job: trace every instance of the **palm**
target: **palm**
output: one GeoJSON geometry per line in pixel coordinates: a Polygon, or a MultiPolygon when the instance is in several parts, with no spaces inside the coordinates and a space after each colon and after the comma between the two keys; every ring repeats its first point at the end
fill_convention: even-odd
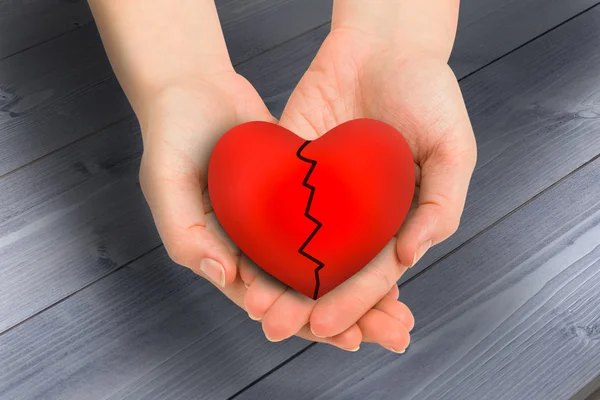
{"type": "Polygon", "coordinates": [[[343,122],[358,118],[373,118],[389,123],[401,131],[410,144],[416,160],[422,159],[420,152],[441,136],[454,122],[457,107],[453,103],[457,94],[455,78],[448,66],[443,62],[421,58],[410,60],[381,48],[363,35],[348,30],[334,32],[327,38],[314,61],[294,92],[282,117],[282,123],[295,127],[297,131],[306,135],[319,136],[343,122]]]}
{"type": "MultiPolygon", "coordinates": [[[[141,180],[145,195],[151,207],[158,229],[170,255],[176,262],[189,267],[198,273],[200,252],[197,248],[197,243],[203,243],[202,251],[208,250],[229,260],[232,265],[240,263],[239,250],[223,231],[213,213],[207,188],[207,168],[211,150],[222,134],[236,125],[252,120],[273,120],[259,96],[248,81],[232,72],[188,83],[185,87],[174,87],[161,94],[150,110],[148,124],[144,127],[145,147],[141,172],[141,180]],[[202,196],[201,202],[198,196],[199,192],[202,196]]],[[[237,277],[232,283],[233,274],[227,277],[228,285],[224,292],[239,305],[243,305],[244,286],[237,277]]]]}
{"type": "MultiPolygon", "coordinates": [[[[365,337],[377,337],[376,341],[389,348],[390,338],[376,336],[381,332],[394,332],[398,336],[404,333],[396,318],[384,318],[380,311],[392,317],[402,315],[397,303],[389,302],[383,308],[379,302],[393,284],[422,254],[431,245],[446,239],[457,228],[475,158],[474,140],[468,117],[456,79],[445,61],[433,57],[408,55],[385,39],[380,39],[355,30],[344,28],[331,32],[292,95],[282,115],[280,124],[309,140],[316,138],[344,122],[359,118],[370,118],[386,122],[400,131],[408,141],[414,156],[417,179],[415,206],[396,237],[394,245],[389,245],[368,265],[347,281],[318,300],[312,311],[310,323],[314,333],[316,328],[321,335],[336,334],[356,317],[365,337]],[[368,324],[360,321],[369,320],[368,324]]],[[[405,320],[405,326],[410,328],[413,322],[405,320]]]]}
{"type": "MultiPolygon", "coordinates": [[[[200,267],[203,258],[217,259],[226,266],[226,286],[222,289],[220,279],[211,279],[221,291],[240,307],[247,308],[248,301],[257,306],[268,306],[271,294],[273,301],[279,297],[276,293],[285,291],[285,287],[262,272],[240,252],[221,227],[213,212],[207,187],[207,169],[211,150],[222,134],[235,126],[252,120],[275,121],[266,108],[259,95],[245,79],[233,72],[189,83],[184,87],[175,87],[160,95],[148,113],[150,117],[144,129],[145,145],[141,174],[142,187],[152,210],[159,231],[170,256],[178,263],[190,268],[199,274],[210,278],[200,267]]],[[[360,344],[360,333],[356,329],[348,334],[329,339],[320,339],[312,336],[306,324],[307,319],[290,312],[287,306],[278,311],[274,310],[272,320],[281,321],[283,316],[290,316],[290,332],[310,340],[326,341],[344,348],[352,348],[360,344]]]]}
{"type": "MultiPolygon", "coordinates": [[[[400,131],[408,141],[414,156],[417,181],[415,204],[419,202],[419,193],[422,186],[423,171],[433,177],[441,171],[455,168],[457,174],[470,175],[474,161],[475,148],[474,139],[458,83],[447,62],[426,56],[408,56],[387,41],[378,39],[350,29],[340,29],[331,33],[323,44],[311,66],[298,85],[282,115],[281,124],[309,139],[316,138],[336,126],[346,121],[358,118],[371,118],[388,123],[400,131]]],[[[443,210],[448,199],[464,198],[469,179],[462,179],[461,184],[452,185],[448,183],[425,199],[421,198],[421,206],[443,210]]],[[[452,209],[446,227],[441,228],[438,241],[445,239],[455,229],[463,209],[461,205],[452,209]]],[[[404,265],[412,265],[414,254],[415,238],[399,243],[398,254],[404,265]]],[[[412,213],[405,225],[424,225],[425,216],[419,221],[413,220],[412,213]]]]}

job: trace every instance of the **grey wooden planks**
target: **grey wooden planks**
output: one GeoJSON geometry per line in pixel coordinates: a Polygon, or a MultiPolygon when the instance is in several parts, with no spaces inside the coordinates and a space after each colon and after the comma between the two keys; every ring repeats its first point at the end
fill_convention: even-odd
{"type": "Polygon", "coordinates": [[[600,181],[600,160],[595,160],[505,219],[401,288],[401,297],[413,311],[418,321],[409,349],[402,357],[373,346],[367,346],[357,353],[344,354],[316,345],[239,395],[236,399],[367,399],[509,399],[548,400],[569,398],[597,376],[600,366],[600,266],[600,185],[590,185],[600,181]]]}
{"type": "MultiPolygon", "coordinates": [[[[146,398],[185,398],[181,395],[193,391],[195,399],[227,398],[286,359],[286,353],[270,353],[277,345],[270,344],[260,334],[260,325],[248,319],[246,315],[210,284],[188,270],[172,264],[162,246],[84,290],[72,296],[43,313],[0,336],[0,399],[82,399],[138,397],[133,389],[143,392],[146,398]],[[254,358],[247,349],[264,354],[265,358],[254,358]],[[165,369],[171,372],[166,379],[156,372],[165,369]],[[182,362],[185,368],[194,365],[194,372],[181,368],[182,362]],[[146,385],[148,379],[161,386],[146,385]]],[[[297,351],[305,342],[298,339],[285,345],[297,351]]]]}
{"type": "Polygon", "coordinates": [[[504,54],[523,44],[523,38],[527,37],[532,39],[539,35],[543,34],[549,29],[599,3],[595,0],[566,1],[562,0],[547,0],[543,1],[531,0],[461,0],[460,21],[454,51],[451,58],[450,63],[457,76],[462,77],[495,60],[499,54],[504,54]]]}
{"type": "Polygon", "coordinates": [[[215,0],[231,59],[234,64],[238,64],[321,25],[328,23],[331,19],[332,1],[314,0],[256,0],[252,1],[244,0],[215,0]]]}
{"type": "Polygon", "coordinates": [[[0,328],[4,331],[105,275],[160,244],[159,238],[154,227],[141,192],[135,184],[139,161],[134,161],[112,169],[109,173],[90,180],[40,206],[2,224],[3,235],[0,239],[0,269],[2,273],[0,299],[0,328]]]}
{"type": "Polygon", "coordinates": [[[459,231],[447,241],[432,249],[415,268],[411,269],[402,279],[408,279],[482,230],[495,220],[504,215],[585,162],[600,153],[599,114],[597,104],[600,97],[600,71],[590,66],[600,62],[600,33],[596,28],[600,20],[600,9],[597,7],[460,83],[478,142],[478,161],[459,231]]]}
{"type": "Polygon", "coordinates": [[[0,4],[0,60],[9,56],[73,30],[92,21],[91,15],[86,1],[82,0],[67,1],[61,0],[3,0],[0,4]]]}
{"type": "MultiPolygon", "coordinates": [[[[25,43],[32,45],[46,35],[65,35],[0,63],[0,175],[25,164],[125,116],[131,111],[111,72],[94,29],[88,22],[92,19],[81,2],[68,2],[72,7],[49,8],[47,2],[31,1],[19,12],[3,12],[4,25],[14,27],[5,37],[25,37],[25,43]],[[74,22],[88,26],[69,32],[66,27],[74,22]],[[38,15],[39,24],[23,24],[23,18],[33,18],[38,15]],[[31,26],[35,30],[34,39],[26,39],[31,26]],[[49,110],[63,110],[57,114],[49,110]]],[[[592,0],[579,0],[567,2],[538,0],[522,2],[512,1],[501,10],[499,17],[487,14],[485,8],[476,8],[477,1],[464,2],[463,30],[457,40],[458,57],[465,51],[469,51],[467,72],[480,67],[489,61],[589,6],[592,0]],[[485,37],[490,39],[489,49],[479,54],[472,55],[474,46],[461,44],[464,38],[485,37]],[[505,28],[508,32],[517,31],[507,40],[494,39],[494,31],[505,28]],[[527,29],[518,28],[531,18],[539,22],[527,29]],[[538,18],[538,11],[542,3],[548,18],[538,18]]],[[[226,37],[234,63],[239,63],[328,21],[332,3],[319,0],[298,0],[245,2],[241,0],[227,2],[223,0],[217,2],[226,37]]],[[[268,95],[268,101],[275,113],[280,112],[291,90],[310,58],[298,62],[294,77],[284,90],[268,95]]],[[[17,5],[12,1],[5,4],[1,10],[11,10],[17,5]]],[[[326,27],[319,31],[321,41],[327,31],[326,27]]],[[[317,40],[313,53],[320,44],[317,40]]]]}
{"type": "MultiPolygon", "coordinates": [[[[502,0],[462,0],[459,28],[450,64],[459,79],[475,71],[559,24],[597,4],[598,0],[580,0],[567,2],[560,0],[502,0]]],[[[239,72],[249,78],[257,87],[269,108],[275,116],[279,117],[291,92],[312,60],[330,29],[330,25],[324,25],[272,51],[266,56],[252,60],[238,68],[239,72]]]]}
{"type": "MultiPolygon", "coordinates": [[[[0,176],[122,118],[133,113],[114,77],[94,25],[92,24],[70,32],[56,39],[0,61],[0,176]]],[[[330,3],[319,0],[258,1],[237,1],[219,1],[219,11],[234,64],[243,61],[327,21],[330,16],[330,3]],[[256,35],[250,33],[257,30],[256,35]]],[[[40,13],[44,10],[43,2],[34,2],[40,13]]],[[[20,34],[17,28],[14,35],[20,34]]]]}
{"type": "Polygon", "coordinates": [[[104,53],[94,26],[88,26],[4,60],[0,62],[0,144],[0,176],[104,127],[109,124],[131,114],[131,109],[114,76],[104,53]]]}
{"type": "MultiPolygon", "coordinates": [[[[600,72],[589,66],[600,62],[600,34],[594,25],[599,23],[597,7],[587,14],[536,41],[463,81],[461,85],[477,138],[479,153],[477,172],[474,176],[460,229],[451,239],[432,249],[417,266],[403,276],[404,282],[488,226],[600,152],[600,139],[595,104],[599,95],[600,72]]],[[[326,29],[322,27],[294,40],[240,66],[237,70],[255,83],[272,110],[280,113],[293,86],[289,81],[298,78],[309,63],[326,29]]]]}
{"type": "MultiPolygon", "coordinates": [[[[132,113],[108,66],[94,26],[86,27],[2,61],[0,65],[0,77],[11,84],[1,86],[0,107],[0,174],[8,174],[0,179],[0,195],[1,251],[5,256],[0,263],[0,332],[23,320],[156,246],[157,237],[136,183],[137,166],[141,150],[139,131],[131,118],[24,168],[9,173],[15,169],[132,113]],[[122,237],[137,230],[142,233],[132,236],[131,244],[122,237]],[[111,194],[114,198],[109,202],[105,201],[111,194]]],[[[317,12],[310,15],[299,12],[297,0],[279,2],[260,2],[253,4],[237,1],[219,4],[226,31],[230,31],[229,40],[238,51],[234,58],[241,60],[317,24],[330,6],[323,2],[313,8],[317,12]],[[280,34],[249,39],[248,32],[259,20],[276,22],[278,16],[281,24],[272,27],[280,34]],[[301,26],[298,16],[303,16],[306,26],[301,26]],[[285,24],[286,18],[292,18],[296,22],[285,24]]],[[[29,5],[43,7],[39,1],[29,5]]]]}
{"type": "Polygon", "coordinates": [[[141,146],[138,127],[133,120],[126,120],[74,145],[67,151],[60,151],[0,179],[0,255],[0,332],[14,325],[146,252],[160,243],[137,181],[141,146]]]}
{"type": "Polygon", "coordinates": [[[14,171],[0,179],[0,224],[50,200],[63,193],[74,188],[89,179],[102,174],[109,174],[111,169],[119,165],[139,159],[142,152],[142,144],[139,126],[135,118],[131,117],[89,136],[86,140],[75,143],[68,148],[41,159],[27,167],[14,171]]]}
{"type": "MultiPolygon", "coordinates": [[[[189,376],[190,373],[196,371],[199,366],[204,364],[193,364],[197,361],[192,359],[183,357],[183,359],[180,354],[179,358],[176,356],[172,358],[170,362],[165,365],[159,364],[163,366],[158,368],[151,374],[147,375],[140,380],[123,389],[123,392],[119,392],[114,396],[118,397],[120,393],[130,394],[135,397],[153,390],[152,383],[155,382],[158,384],[157,377],[164,377],[161,379],[172,379],[167,383],[163,380],[161,381],[160,388],[157,389],[158,393],[165,387],[169,387],[169,385],[174,385],[170,387],[176,388],[177,379],[182,379],[181,376],[187,376],[188,381],[189,384],[182,388],[180,394],[188,394],[191,398],[196,391],[202,391],[199,393],[206,393],[207,388],[212,385],[210,379],[204,381],[192,383],[194,379],[194,374],[191,376],[189,376]],[[164,368],[169,366],[167,377],[163,376],[161,368],[164,368]],[[176,364],[176,368],[169,367],[176,364]]],[[[289,353],[288,352],[289,347],[286,347],[284,352],[274,352],[268,353],[264,355],[265,359],[261,358],[256,359],[256,362],[259,363],[264,361],[266,365],[275,365],[279,360],[283,360],[282,356],[286,356],[286,354],[291,354],[298,349],[291,349],[289,353]],[[270,364],[268,361],[272,356],[276,362],[270,364]]],[[[254,328],[241,328],[243,332],[252,332],[252,329],[256,329],[255,330],[254,334],[248,334],[253,339],[244,345],[250,348],[257,343],[262,339],[258,330],[257,331],[255,326],[254,328]]],[[[103,354],[101,349],[93,349],[100,352],[89,356],[90,361],[91,365],[96,364],[90,360],[98,360],[97,356],[102,360],[106,360],[105,355],[100,356],[97,354],[103,354]]],[[[138,370],[136,371],[132,371],[132,375],[127,375],[127,380],[133,376],[139,376],[137,374],[142,374],[148,370],[138,370]]],[[[85,199],[83,195],[84,191],[83,190],[75,193],[74,197],[81,199],[85,199]]],[[[108,382],[116,378],[108,374],[104,376],[106,380],[104,382],[108,382]]],[[[233,393],[227,389],[229,388],[222,388],[223,392],[220,392],[219,395],[227,395],[227,393],[233,393]]],[[[66,385],[73,384],[75,381],[67,379],[61,382],[66,385]]],[[[32,323],[42,316],[38,316],[32,320],[22,325],[23,326],[28,326],[29,323],[32,323]]],[[[90,387],[97,387],[93,385],[101,385],[103,382],[94,381],[90,387]]],[[[150,344],[149,346],[145,348],[145,351],[157,349],[150,344]]],[[[222,378],[223,374],[222,372],[219,376],[213,374],[212,379],[222,378]]],[[[253,376],[248,376],[247,381],[248,382],[252,381],[256,375],[251,375],[253,376]]],[[[32,331],[36,331],[41,329],[38,324],[36,327],[32,328],[32,331]]],[[[20,212],[31,210],[28,206],[23,208],[20,212]]],[[[204,344],[198,343],[198,349],[203,349],[204,344]]],[[[236,365],[234,364],[229,364],[225,363],[221,368],[225,368],[226,369],[228,365],[236,365]]],[[[235,321],[237,324],[240,321],[244,320],[245,317],[242,315],[240,320],[235,321]]],[[[252,355],[247,355],[248,358],[252,358],[254,361],[255,359],[251,357],[256,357],[256,354],[252,355]]],[[[103,367],[102,362],[99,362],[97,366],[102,369],[103,367]]],[[[130,212],[135,212],[135,207],[128,206],[132,211],[130,212]]],[[[53,286],[49,286],[49,290],[54,289],[59,285],[53,286]]],[[[170,333],[174,335],[180,333],[176,330],[170,333]]],[[[42,372],[47,373],[49,372],[47,368],[44,368],[42,372]]],[[[65,180],[65,187],[67,187],[70,183],[65,180]]],[[[221,330],[217,332],[227,332],[226,328],[222,328],[225,330],[221,330]]],[[[240,385],[233,387],[236,388],[240,388],[244,386],[240,384],[240,385]]],[[[73,236],[77,235],[79,231],[75,230],[73,236]]],[[[93,207],[97,207],[97,205],[93,205],[88,209],[92,209],[93,207]]],[[[288,85],[288,88],[290,88],[294,85],[292,84],[288,85]]],[[[152,241],[148,239],[147,243],[152,243],[152,241]]],[[[166,355],[162,355],[163,358],[168,358],[166,355]]],[[[81,247],[86,249],[87,245],[81,247]]],[[[139,367],[143,367],[143,365],[136,365],[139,367]]],[[[75,177],[74,179],[75,181],[79,178],[75,177]]],[[[93,265],[94,265],[92,261],[89,265],[93,265]]],[[[222,351],[227,351],[225,347],[222,351]]],[[[52,385],[53,384],[50,380],[49,384],[52,385]]],[[[66,223],[70,222],[67,218],[66,223]]],[[[109,232],[102,234],[109,234],[110,230],[109,232]]],[[[84,265],[88,265],[87,261],[84,265]]],[[[81,281],[85,282],[85,278],[81,281]]],[[[493,117],[487,116],[491,119],[493,117]]],[[[267,348],[272,349],[271,346],[267,348]]],[[[59,378],[54,377],[55,380],[59,378]]],[[[91,245],[89,248],[93,248],[91,245]]],[[[52,283],[52,280],[48,281],[52,283]]],[[[83,324],[84,327],[87,324],[83,324]]],[[[23,330],[18,332],[24,332],[23,330]]],[[[95,345],[89,345],[93,347],[95,345]]],[[[67,251],[67,256],[69,255],[67,251]]],[[[227,361],[230,363],[232,361],[227,361]]],[[[133,174],[133,172],[129,173],[133,174]]],[[[110,222],[111,224],[114,222],[110,222]]],[[[134,175],[127,175],[132,176],[134,175]]],[[[157,362],[156,360],[153,361],[157,362]]]]}
{"type": "MultiPolygon", "coordinates": [[[[525,201],[524,193],[530,198],[591,159],[600,152],[598,141],[598,119],[584,117],[593,115],[594,105],[600,91],[596,70],[587,66],[595,65],[599,52],[600,36],[595,28],[600,10],[596,9],[588,15],[584,15],[463,82],[468,103],[473,113],[482,150],[474,187],[479,189],[472,192],[464,223],[470,230],[484,222],[488,226],[505,214],[496,214],[495,208],[503,210],[506,204],[516,207],[525,201]],[[566,46],[574,37],[578,38],[577,46],[566,46]],[[547,115],[538,111],[550,108],[555,111],[547,115]],[[566,60],[561,65],[548,63],[552,60],[566,60]],[[570,162],[582,156],[574,165],[570,162]],[[520,200],[514,204],[512,197],[520,200]]],[[[314,398],[327,386],[346,378],[331,372],[340,370],[350,375],[356,366],[351,355],[341,355],[336,351],[317,346],[318,350],[310,350],[299,358],[307,360],[295,368],[295,360],[279,371],[293,370],[289,374],[276,372],[242,398],[278,398],[295,394],[292,398],[314,398]],[[300,383],[297,376],[305,376],[310,369],[312,373],[300,383]],[[331,357],[334,361],[329,364],[325,361],[331,357]]],[[[512,257],[512,244],[505,241],[510,234],[506,233],[489,239],[488,247],[478,250],[477,245],[469,244],[439,264],[435,271],[446,271],[449,267],[464,268],[464,263],[455,260],[458,254],[474,253],[479,257],[477,261],[485,264],[488,253],[495,268],[499,268],[496,259],[502,250],[512,257]],[[495,246],[499,247],[495,252],[488,251],[495,246]]],[[[580,174],[576,195],[583,191],[587,200],[594,199],[597,193],[584,191],[591,182],[597,181],[599,174],[597,161],[594,174],[580,174]]],[[[381,352],[366,356],[365,367],[351,378],[359,380],[380,362],[380,356],[393,357],[381,352]]],[[[559,205],[534,201],[529,207],[552,211],[550,219],[554,218],[562,205],[566,211],[572,207],[570,197],[567,202],[559,205]]],[[[513,245],[544,247],[543,240],[527,231],[527,235],[514,235],[523,242],[513,245]]],[[[428,322],[424,311],[425,297],[410,304],[416,311],[417,322],[421,327],[428,322]]],[[[534,230],[541,215],[535,214],[528,220],[526,211],[510,220],[522,218],[534,230]]],[[[425,278],[417,278],[411,285],[418,294],[429,287],[425,278]]],[[[465,286],[479,284],[467,274],[455,278],[464,281],[460,289],[466,292],[465,286]]],[[[429,357],[434,358],[449,351],[445,348],[433,347],[429,357]]],[[[575,220],[581,208],[572,208],[570,214],[561,221],[575,220]]],[[[457,304],[444,296],[438,304],[450,307],[457,304]]],[[[138,395],[153,389],[152,382],[148,379],[138,395]]],[[[452,278],[456,272],[453,268],[439,280],[443,282],[452,278]]],[[[425,293],[446,293],[445,287],[434,287],[425,293]]],[[[173,372],[161,370],[155,373],[166,379],[173,372]]],[[[433,339],[420,347],[416,342],[411,349],[431,347],[433,339]]],[[[366,395],[374,390],[370,385],[359,398],[372,398],[366,395]]],[[[555,191],[543,198],[561,197],[555,191]]],[[[334,386],[335,390],[326,393],[325,399],[342,386],[334,386]]],[[[488,321],[481,316],[481,325],[485,328],[488,321]]],[[[467,270],[472,270],[474,277],[477,268],[470,266],[467,270]]],[[[404,289],[401,298],[409,300],[404,289]]],[[[592,373],[586,370],[587,375],[582,375],[582,381],[592,373]]],[[[568,389],[576,390],[577,382],[568,389]]],[[[396,378],[390,378],[389,382],[396,382],[396,378]]],[[[466,336],[464,331],[457,336],[466,336]]],[[[489,273],[489,268],[481,273],[489,273]]]]}
{"type": "MultiPolygon", "coordinates": [[[[93,139],[84,139],[73,148],[66,148],[54,154],[49,161],[44,160],[39,164],[32,164],[14,174],[3,177],[3,193],[0,199],[5,203],[0,220],[5,220],[46,201],[52,203],[46,207],[40,207],[23,217],[33,221],[34,216],[41,217],[56,210],[57,201],[52,199],[57,195],[68,189],[70,185],[78,185],[86,179],[85,170],[103,170],[95,166],[85,167],[86,163],[91,164],[85,159],[123,159],[131,162],[131,167],[126,174],[132,185],[135,180],[135,158],[139,156],[140,149],[136,131],[128,121],[109,129],[110,133],[101,134],[93,139]],[[118,149],[112,154],[108,143],[113,143],[118,149]],[[72,160],[72,165],[60,162],[64,160],[72,160]],[[84,174],[78,170],[82,165],[84,174]]],[[[5,280],[6,293],[21,293],[21,297],[14,297],[15,301],[22,298],[28,298],[27,305],[11,312],[10,319],[6,314],[16,306],[14,302],[7,302],[4,311],[5,318],[0,318],[2,328],[6,328],[50,305],[65,295],[81,288],[109,271],[103,268],[99,269],[97,260],[91,259],[89,264],[78,268],[79,274],[68,274],[76,266],[60,258],[60,253],[53,253],[54,264],[46,263],[46,267],[40,277],[55,276],[61,281],[59,287],[46,287],[45,291],[39,289],[40,280],[29,280],[23,283],[16,279],[34,273],[40,265],[34,262],[23,265],[22,271],[5,280]]],[[[539,180],[531,173],[522,184],[532,181],[526,189],[518,192],[507,190],[505,197],[500,196],[501,201],[488,203],[487,208],[477,207],[467,208],[467,216],[471,209],[479,218],[466,220],[461,231],[449,242],[431,253],[439,257],[444,249],[450,249],[490,224],[496,219],[543,189],[560,177],[587,160],[595,150],[594,134],[589,137],[594,121],[579,118],[567,123],[575,129],[571,135],[573,143],[586,143],[581,152],[561,163],[555,163],[547,169],[547,175],[544,180],[539,180]]],[[[276,82],[283,82],[280,88],[293,87],[294,79],[289,69],[300,63],[310,59],[310,55],[302,49],[310,49],[319,28],[303,36],[308,46],[293,47],[294,42],[265,53],[256,61],[251,61],[242,65],[240,70],[255,78],[264,88],[271,83],[270,77],[285,76],[287,80],[272,79],[276,82]],[[265,67],[262,58],[273,64],[270,68],[265,67]],[[281,51],[287,51],[290,57],[286,57],[281,51]]],[[[512,118],[505,118],[503,124],[496,126],[487,123],[494,120],[488,116],[476,125],[477,130],[482,132],[512,132],[505,143],[517,143],[529,129],[545,131],[559,117],[549,114],[542,118],[526,109],[523,118],[518,125],[510,125],[512,118]],[[526,124],[526,129],[519,128],[522,124],[526,124]]],[[[135,202],[122,204],[118,209],[124,209],[125,221],[135,221],[153,232],[147,220],[147,211],[141,200],[135,202]]],[[[116,268],[139,254],[144,248],[149,249],[156,245],[155,236],[150,235],[149,243],[143,243],[138,236],[131,252],[120,241],[119,262],[112,266],[116,268]]],[[[95,210],[87,203],[95,201],[87,197],[87,192],[81,190],[72,194],[63,194],[63,197],[71,199],[62,209],[67,209],[67,204],[78,204],[89,212],[95,210]]],[[[61,226],[68,226],[71,214],[67,213],[44,227],[47,236],[61,226]]],[[[21,230],[20,252],[14,253],[18,255],[28,253],[41,259],[43,253],[29,252],[25,244],[35,236],[29,236],[28,230],[21,230]]],[[[494,161],[503,163],[500,168],[510,167],[514,163],[524,162],[523,155],[518,156],[516,160],[506,156],[498,157],[494,155],[494,161]]],[[[510,81],[495,86],[495,91],[486,91],[489,100],[500,97],[505,85],[511,86],[510,81]]],[[[107,218],[104,223],[108,228],[101,232],[115,232],[123,221],[107,218]]],[[[97,241],[86,244],[87,248],[97,247],[99,242],[106,243],[115,243],[115,238],[100,236],[97,241]]],[[[531,135],[524,141],[530,147],[524,147],[524,152],[537,151],[538,142],[532,141],[531,135]]],[[[500,176],[505,182],[491,181],[494,187],[509,185],[513,176],[507,174],[500,176]]],[[[60,236],[61,240],[74,237],[81,241],[79,230],[60,231],[69,236],[60,236]]],[[[563,156],[563,152],[558,152],[552,147],[545,147],[546,157],[563,156]]],[[[575,61],[580,63],[593,62],[594,51],[575,61]]],[[[108,184],[105,176],[104,181],[98,178],[89,184],[91,188],[108,184]]],[[[3,251],[7,256],[6,260],[14,261],[16,256],[8,252],[14,247],[8,247],[3,251]]],[[[11,263],[4,261],[3,273],[8,276],[11,271],[11,263]]],[[[488,196],[485,191],[490,187],[486,178],[480,191],[482,196],[488,196]]],[[[566,78],[558,82],[568,89],[574,82],[566,78]]],[[[467,94],[471,89],[476,93],[481,81],[475,81],[470,90],[467,81],[467,94]]],[[[532,170],[547,160],[541,159],[537,163],[526,161],[532,170]]],[[[89,35],[92,41],[96,40],[91,32],[87,34],[83,28],[76,35],[89,35]]],[[[480,145],[487,143],[493,136],[480,137],[480,145]]],[[[483,153],[480,157],[480,164],[487,164],[489,160],[483,153]]],[[[417,271],[428,265],[427,258],[420,266],[411,272],[417,271]]],[[[83,43],[83,36],[74,36],[77,40],[73,43],[83,43]]],[[[494,174],[496,164],[485,167],[494,174]]],[[[129,193],[139,199],[139,193],[132,189],[129,193]]],[[[502,77],[492,74],[489,80],[497,80],[502,77]]],[[[471,107],[476,116],[482,113],[478,109],[471,107]]],[[[591,43],[585,40],[579,48],[586,50],[585,43],[591,43]]],[[[78,229],[91,229],[83,223],[78,229]]],[[[79,120],[87,120],[88,116],[84,113],[79,120]]],[[[473,190],[479,187],[476,176],[473,190]]],[[[11,225],[13,230],[18,230],[20,225],[11,225]]],[[[100,165],[112,163],[99,160],[100,165]]],[[[523,69],[528,70],[532,65],[524,65],[523,69]]],[[[104,208],[99,208],[98,213],[106,212],[104,208]]],[[[37,115],[41,111],[35,110],[31,115],[37,115]]],[[[595,86],[591,85],[587,90],[594,90],[595,86]]],[[[537,49],[538,53],[543,53],[543,49],[537,49]]],[[[572,90],[576,97],[580,93],[572,90]]],[[[510,79],[510,75],[506,75],[504,79],[510,79]]],[[[513,96],[520,95],[516,91],[513,96]]],[[[501,70],[506,67],[496,67],[501,70]]],[[[88,68],[95,68],[91,64],[88,68]]],[[[24,141],[31,142],[24,137],[24,141]]]]}

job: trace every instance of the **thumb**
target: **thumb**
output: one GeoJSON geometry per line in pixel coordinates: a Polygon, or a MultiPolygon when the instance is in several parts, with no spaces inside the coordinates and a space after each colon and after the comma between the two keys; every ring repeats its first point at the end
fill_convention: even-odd
{"type": "Polygon", "coordinates": [[[473,145],[465,146],[464,151],[434,151],[421,165],[420,188],[418,195],[417,207],[413,210],[400,230],[397,241],[397,252],[402,265],[413,266],[426,252],[430,247],[443,241],[455,233],[459,225],[465,202],[469,184],[476,160],[476,148],[472,139],[473,145]]]}
{"type": "Polygon", "coordinates": [[[235,247],[223,232],[214,215],[208,196],[206,182],[193,163],[184,163],[181,156],[175,157],[170,155],[168,149],[161,146],[160,150],[149,147],[143,154],[140,175],[141,186],[152,213],[161,238],[170,257],[177,263],[191,269],[196,273],[207,278],[220,288],[225,288],[236,279],[235,247]]]}

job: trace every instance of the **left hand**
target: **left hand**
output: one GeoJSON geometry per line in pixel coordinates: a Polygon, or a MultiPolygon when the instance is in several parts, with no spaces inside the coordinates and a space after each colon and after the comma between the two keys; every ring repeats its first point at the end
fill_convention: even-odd
{"type": "Polygon", "coordinates": [[[429,248],[451,236],[458,227],[469,183],[476,161],[476,146],[473,133],[458,83],[444,56],[437,57],[431,52],[419,53],[397,47],[384,37],[368,34],[358,29],[342,27],[332,30],[309,69],[293,93],[280,120],[281,125],[308,140],[315,139],[341,123],[358,118],[372,118],[388,123],[400,131],[409,143],[414,156],[417,181],[414,206],[397,235],[372,262],[344,283],[315,302],[281,285],[266,284],[268,277],[260,273],[244,281],[252,283],[244,299],[248,312],[256,318],[261,318],[266,336],[279,341],[296,333],[300,321],[309,322],[312,333],[318,337],[333,337],[358,322],[364,341],[379,343],[392,350],[402,353],[408,342],[399,346],[397,337],[405,337],[415,323],[408,308],[395,300],[382,308],[380,304],[406,270],[417,262],[429,248]]]}

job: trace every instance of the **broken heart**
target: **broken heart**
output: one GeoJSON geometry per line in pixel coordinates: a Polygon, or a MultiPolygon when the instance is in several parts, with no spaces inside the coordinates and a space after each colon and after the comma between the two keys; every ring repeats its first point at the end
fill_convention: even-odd
{"type": "Polygon", "coordinates": [[[379,253],[399,229],[408,212],[414,194],[415,180],[412,154],[406,141],[398,131],[383,122],[367,119],[358,119],[340,125],[314,141],[307,141],[278,125],[265,122],[250,122],[231,129],[217,143],[211,156],[208,172],[209,193],[215,214],[225,231],[244,253],[266,272],[305,295],[315,299],[327,293],[361,269],[379,253]]]}

